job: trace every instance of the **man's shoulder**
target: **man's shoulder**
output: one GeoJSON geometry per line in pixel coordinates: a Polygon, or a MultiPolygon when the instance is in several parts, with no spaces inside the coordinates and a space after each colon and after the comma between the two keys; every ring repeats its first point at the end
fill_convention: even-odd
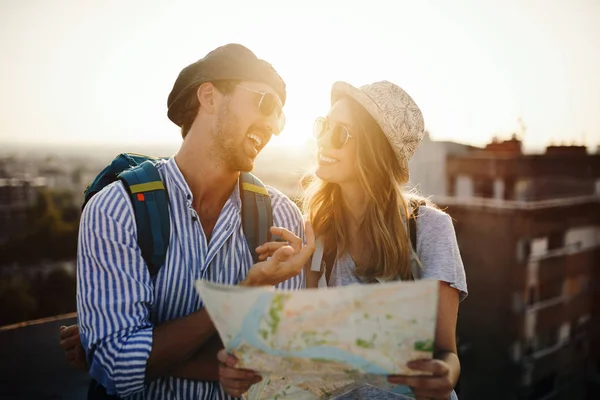
{"type": "Polygon", "coordinates": [[[265,185],[268,191],[274,208],[277,204],[277,206],[283,206],[292,207],[298,209],[298,205],[285,194],[278,189],[269,185],[265,185]]]}
{"type": "Polygon", "coordinates": [[[127,208],[131,209],[131,204],[127,190],[121,181],[114,181],[92,196],[86,205],[83,211],[83,218],[90,218],[90,215],[98,214],[116,216],[126,217],[131,213],[122,211],[127,208]]]}
{"type": "Polygon", "coordinates": [[[266,188],[269,193],[270,197],[273,199],[280,199],[284,200],[291,201],[287,195],[286,195],[278,189],[274,187],[269,185],[265,185],[266,188]]]}
{"type": "Polygon", "coordinates": [[[271,200],[273,212],[274,217],[279,216],[284,216],[288,218],[293,218],[298,220],[302,220],[302,214],[299,208],[297,203],[292,200],[285,194],[279,190],[271,186],[265,185],[269,193],[271,200]]]}

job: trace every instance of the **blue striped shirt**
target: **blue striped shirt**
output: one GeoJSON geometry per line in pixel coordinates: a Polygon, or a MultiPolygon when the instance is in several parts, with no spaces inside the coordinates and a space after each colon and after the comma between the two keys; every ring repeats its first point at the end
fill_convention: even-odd
{"type": "MultiPolygon", "coordinates": [[[[237,186],[223,207],[208,244],[196,211],[192,208],[193,195],[173,157],[158,164],[159,172],[168,190],[170,202],[171,235],[166,260],[153,284],[137,243],[136,225],[130,198],[121,182],[113,183],[92,198],[82,214],[79,235],[77,273],[77,305],[82,343],[88,356],[91,376],[113,393],[134,399],[229,399],[217,382],[187,380],[173,377],[161,378],[146,384],[145,379],[146,364],[152,347],[152,332],[154,325],[185,316],[201,308],[203,304],[193,285],[195,280],[202,279],[234,285],[242,280],[253,263],[242,229],[240,193],[237,186]]],[[[274,225],[285,227],[303,239],[303,219],[297,206],[282,193],[272,188],[268,188],[272,200],[274,225]]],[[[301,289],[304,281],[302,274],[279,285],[280,289],[301,289]]]]}

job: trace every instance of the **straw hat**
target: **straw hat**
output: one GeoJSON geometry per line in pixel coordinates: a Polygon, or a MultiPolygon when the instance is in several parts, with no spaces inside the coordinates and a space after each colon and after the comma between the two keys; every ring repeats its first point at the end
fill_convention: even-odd
{"type": "Polygon", "coordinates": [[[333,84],[331,95],[332,105],[342,97],[350,97],[359,103],[374,119],[378,124],[388,140],[404,173],[404,181],[408,182],[409,177],[408,162],[415,152],[424,136],[424,121],[421,111],[414,101],[402,88],[388,81],[382,81],[356,88],[348,83],[339,81],[333,84]]]}

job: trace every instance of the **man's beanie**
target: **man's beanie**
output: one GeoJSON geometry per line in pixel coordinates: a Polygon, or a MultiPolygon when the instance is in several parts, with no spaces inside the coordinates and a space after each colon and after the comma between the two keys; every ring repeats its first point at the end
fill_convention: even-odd
{"type": "Polygon", "coordinates": [[[237,44],[228,44],[217,48],[209,53],[203,58],[191,64],[183,69],[176,80],[172,90],[169,95],[167,104],[168,108],[167,115],[172,122],[181,127],[183,108],[188,98],[189,93],[196,90],[203,83],[224,80],[233,80],[259,82],[265,83],[272,87],[279,96],[284,105],[286,100],[286,88],[284,82],[272,66],[267,62],[256,57],[254,53],[244,46],[237,44]]]}

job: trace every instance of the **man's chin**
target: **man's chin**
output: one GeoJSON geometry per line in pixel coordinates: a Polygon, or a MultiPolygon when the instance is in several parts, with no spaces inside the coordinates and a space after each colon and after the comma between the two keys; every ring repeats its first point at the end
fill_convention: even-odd
{"type": "Polygon", "coordinates": [[[250,172],[254,169],[255,163],[255,158],[257,154],[249,154],[246,152],[241,152],[234,156],[229,159],[229,165],[231,169],[235,171],[246,172],[250,172]]]}
{"type": "Polygon", "coordinates": [[[254,159],[249,159],[239,162],[235,165],[234,169],[241,172],[251,172],[254,168],[254,159]]]}

